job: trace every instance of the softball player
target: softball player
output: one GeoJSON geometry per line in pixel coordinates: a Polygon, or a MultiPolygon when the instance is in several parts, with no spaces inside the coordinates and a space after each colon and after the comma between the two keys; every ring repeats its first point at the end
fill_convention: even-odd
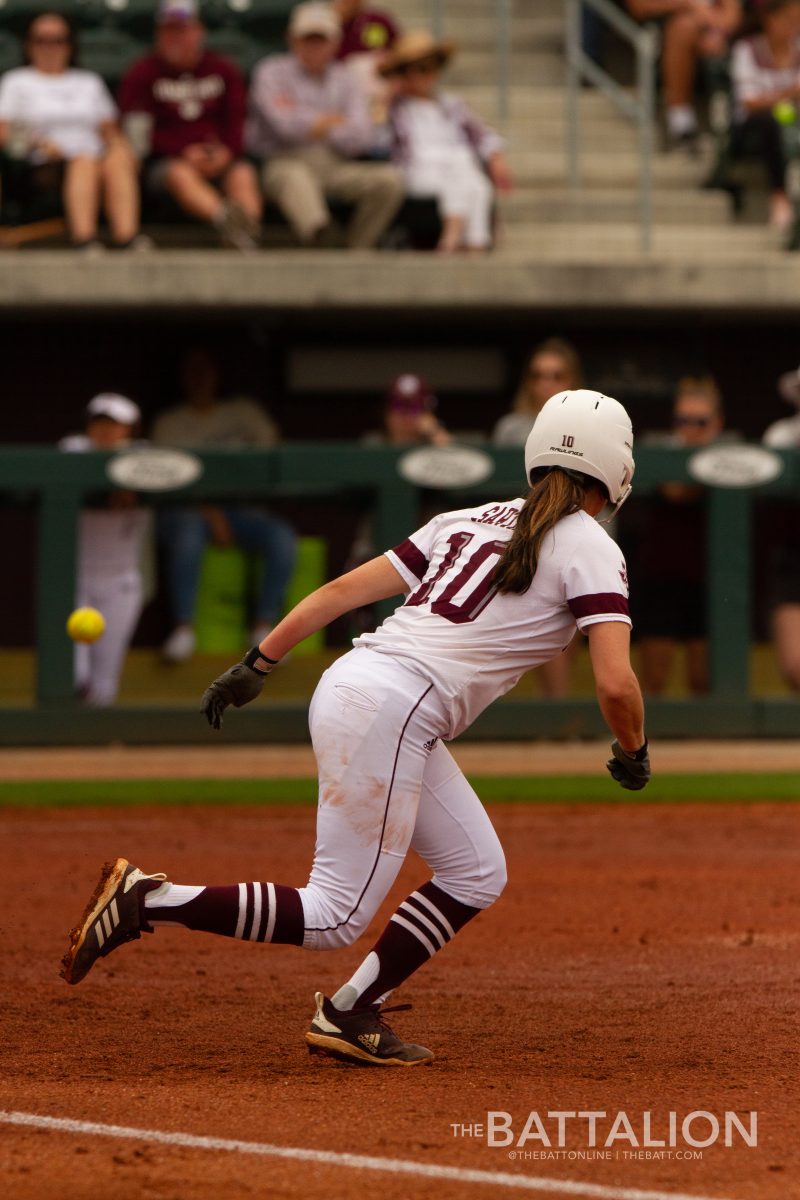
{"type": "Polygon", "coordinates": [[[317,843],[309,881],[302,889],[261,881],[218,887],[173,885],[162,875],[148,876],[122,858],[108,865],[72,939],[61,973],[68,983],[79,983],[98,958],[157,925],[176,924],[251,941],[288,943],[319,951],[349,945],[365,930],[391,886],[410,846],[418,852],[433,874],[402,902],[357,971],[330,999],[317,992],[317,1009],[305,1038],[310,1050],[355,1063],[408,1066],[432,1061],[431,1050],[402,1041],[387,1025],[380,1007],[388,995],[500,895],[506,880],[504,855],[488,816],[445,746],[528,670],[562,652],[578,628],[587,634],[600,708],[615,738],[608,770],[624,788],[644,788],[650,774],[640,689],[630,666],[626,571],[620,550],[594,519],[609,501],[615,512],[630,492],[633,470],[631,422],[621,404],[594,391],[557,393],[543,408],[524,449],[528,497],[439,515],[400,545],[309,595],[241,662],[221,675],[205,692],[201,707],[216,729],[228,705],[240,706],[257,697],[270,670],[297,642],[352,608],[406,592],[405,602],[374,633],[365,635],[323,675],[310,705],[310,728],[319,771],[317,843]]]}

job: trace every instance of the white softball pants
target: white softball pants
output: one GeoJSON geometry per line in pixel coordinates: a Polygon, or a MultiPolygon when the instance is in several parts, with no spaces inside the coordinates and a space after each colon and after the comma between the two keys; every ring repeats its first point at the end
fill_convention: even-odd
{"type": "Polygon", "coordinates": [[[310,730],[319,773],[319,802],[315,856],[307,887],[299,889],[306,926],[305,947],[328,950],[352,943],[363,933],[391,887],[411,846],[433,871],[433,882],[456,900],[476,908],[487,908],[499,896],[506,882],[504,853],[484,807],[444,745],[437,740],[447,727],[447,716],[431,683],[398,660],[364,647],[342,656],[322,677],[310,705],[310,730]]]}
{"type": "Polygon", "coordinates": [[[75,681],[78,687],[87,690],[87,699],[90,704],[105,707],[113,704],[116,698],[125,657],[142,609],[142,585],[139,571],[134,573],[92,578],[79,577],[76,599],[76,607],[89,606],[98,609],[105,618],[106,628],[102,637],[94,644],[76,644],[74,660],[75,681]]]}
{"type": "Polygon", "coordinates": [[[449,152],[443,150],[434,158],[412,161],[406,169],[407,190],[411,196],[436,196],[442,217],[461,217],[465,218],[464,243],[468,248],[487,248],[491,243],[491,214],[493,199],[492,184],[467,147],[454,146],[449,152]]]}

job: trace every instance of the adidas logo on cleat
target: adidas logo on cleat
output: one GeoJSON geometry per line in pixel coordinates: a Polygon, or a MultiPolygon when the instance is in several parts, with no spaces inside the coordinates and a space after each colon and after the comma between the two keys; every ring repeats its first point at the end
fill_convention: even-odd
{"type": "Polygon", "coordinates": [[[375,1053],[379,1047],[380,1036],[377,1032],[370,1034],[362,1034],[358,1035],[358,1039],[371,1053],[375,1053]]]}
{"type": "Polygon", "coordinates": [[[105,944],[106,939],[119,924],[119,914],[116,899],[112,899],[108,907],[103,910],[100,919],[94,924],[94,931],[100,948],[105,944]]]}

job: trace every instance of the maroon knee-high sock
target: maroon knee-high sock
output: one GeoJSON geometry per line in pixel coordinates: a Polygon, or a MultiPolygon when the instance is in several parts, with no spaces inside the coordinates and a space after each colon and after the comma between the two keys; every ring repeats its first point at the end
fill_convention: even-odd
{"type": "Polygon", "coordinates": [[[158,906],[158,897],[154,897],[150,905],[144,904],[143,917],[147,922],[177,923],[189,928],[252,941],[302,945],[304,936],[304,920],[302,904],[297,889],[278,884],[253,882],[235,885],[206,887],[194,898],[182,904],[158,906]]]}
{"type": "MultiPolygon", "coordinates": [[[[365,961],[350,981],[349,987],[358,993],[354,999],[346,984],[341,991],[350,1002],[347,1007],[361,1007],[375,1003],[395,988],[446,945],[459,930],[482,910],[459,902],[429,881],[403,901],[391,918],[365,961]],[[362,989],[359,977],[363,969],[365,985],[362,989]]],[[[335,1005],[340,994],[334,997],[335,1005]]]]}

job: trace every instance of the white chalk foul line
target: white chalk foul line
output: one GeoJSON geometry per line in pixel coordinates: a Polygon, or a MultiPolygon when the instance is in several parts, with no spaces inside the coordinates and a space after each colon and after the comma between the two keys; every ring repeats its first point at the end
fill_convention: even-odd
{"type": "Polygon", "coordinates": [[[302,1148],[98,1123],[20,1112],[0,1110],[0,1123],[72,1133],[137,1140],[187,1148],[221,1151],[315,1163],[360,1170],[366,1170],[506,1188],[602,1200],[725,1200],[693,1194],[616,1187],[473,1169],[444,1166],[408,1160],[380,1158],[355,1154],[302,1148]]]}

